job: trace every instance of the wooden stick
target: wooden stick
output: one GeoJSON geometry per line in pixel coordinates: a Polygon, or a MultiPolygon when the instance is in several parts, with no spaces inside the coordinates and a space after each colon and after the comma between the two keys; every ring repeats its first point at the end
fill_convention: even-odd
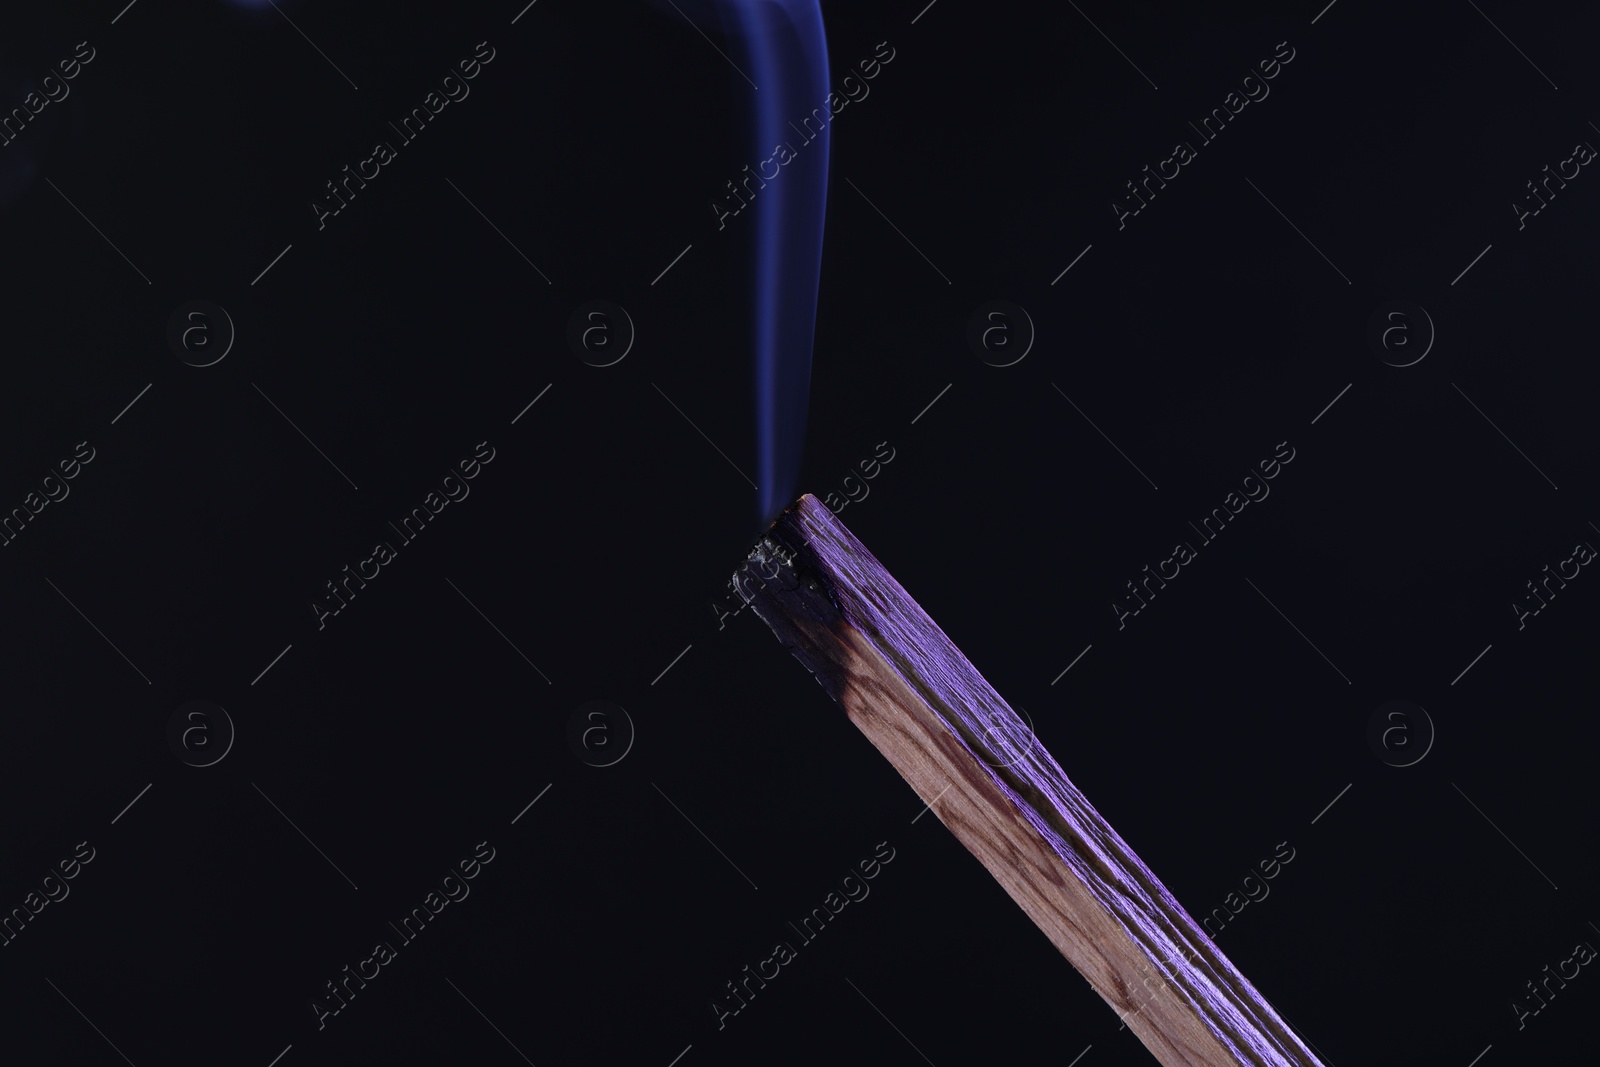
{"type": "Polygon", "coordinates": [[[1322,1067],[1318,1060],[1245,977],[1241,975],[1110,825],[1097,813],[1014,712],[901,586],[824,505],[808,493],[783,513],[734,577],[734,587],[932,809],[1165,1067],[1322,1067]]]}

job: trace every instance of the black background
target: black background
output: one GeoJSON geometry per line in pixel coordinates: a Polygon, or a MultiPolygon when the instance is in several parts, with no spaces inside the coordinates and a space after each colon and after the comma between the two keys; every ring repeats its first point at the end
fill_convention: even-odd
{"type": "MultiPolygon", "coordinates": [[[[96,457],[0,554],[5,723],[0,908],[9,912],[85,839],[97,856],[0,954],[5,1046],[17,1063],[532,1063],[971,1063],[1006,1057],[1145,1065],[1152,1058],[987,874],[921,802],[749,611],[719,623],[713,604],[757,533],[747,328],[748,216],[717,230],[710,202],[749,163],[737,126],[749,88],[706,7],[664,3],[238,4],[107,0],[0,17],[0,73],[9,109],[85,39],[96,58],[0,155],[2,508],[9,512],[85,439],[96,457]],[[882,841],[896,854],[860,900],[720,1032],[709,1004],[882,841]],[[472,888],[320,1031],[309,1004],[483,840],[497,851],[472,888]],[[496,451],[470,489],[320,631],[310,603],[482,440],[496,451]],[[496,57],[428,129],[320,231],[309,204],[484,39],[496,57]],[[618,365],[586,366],[564,340],[572,309],[593,298],[625,306],[638,340],[618,365]],[[226,707],[238,739],[215,766],[184,766],[165,742],[168,716],[194,698],[226,707]],[[168,316],[193,298],[223,305],[238,331],[227,359],[195,369],[167,346],[168,316]],[[621,763],[588,767],[566,742],[570,715],[592,698],[625,706],[638,733],[621,763]]],[[[825,4],[834,83],[885,40],[895,57],[835,122],[803,492],[829,493],[885,440],[895,457],[840,516],[943,627],[1193,915],[1206,916],[1282,841],[1296,857],[1216,942],[1331,1064],[1544,1063],[1586,1041],[1600,982],[1586,970],[1520,1030],[1510,1002],[1584,940],[1598,945],[1593,783],[1595,596],[1586,570],[1520,630],[1510,602],[1596,532],[1591,312],[1600,191],[1587,169],[1520,230],[1510,203],[1596,131],[1595,15],[1498,3],[1236,5],[825,4]],[[1110,603],[1286,440],[1296,455],[1256,503],[1121,630],[1110,603]],[[1294,61],[1123,230],[1108,204],[1285,40],[1294,61]],[[1364,340],[1369,315],[1395,298],[1426,307],[1438,339],[1420,364],[1387,366],[1364,340]],[[991,298],[1025,306],[1038,336],[1022,363],[988,366],[966,344],[969,315],[991,298]],[[1393,698],[1425,707],[1438,734],[1421,763],[1387,767],[1365,741],[1369,716],[1393,698]]]]}

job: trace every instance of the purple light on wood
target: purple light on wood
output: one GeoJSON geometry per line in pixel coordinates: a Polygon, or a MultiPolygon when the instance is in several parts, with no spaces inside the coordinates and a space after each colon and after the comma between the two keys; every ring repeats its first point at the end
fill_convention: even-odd
{"type": "Polygon", "coordinates": [[[733,578],[740,594],[946,824],[1166,1067],[1321,1067],[1320,1062],[1073,784],[1024,723],[897,581],[824,505],[808,494],[784,511],[733,578]]]}

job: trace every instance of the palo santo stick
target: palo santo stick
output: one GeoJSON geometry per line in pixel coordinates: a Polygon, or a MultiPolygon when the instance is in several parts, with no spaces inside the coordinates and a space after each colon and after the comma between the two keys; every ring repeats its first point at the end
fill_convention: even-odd
{"type": "Polygon", "coordinates": [[[1246,978],[1240,974],[1110,825],[1097,813],[1008,705],[870,552],[813,496],[808,493],[783,513],[734,577],[735,588],[914,789],[1165,1067],[1322,1067],[1319,1061],[1246,978]]]}

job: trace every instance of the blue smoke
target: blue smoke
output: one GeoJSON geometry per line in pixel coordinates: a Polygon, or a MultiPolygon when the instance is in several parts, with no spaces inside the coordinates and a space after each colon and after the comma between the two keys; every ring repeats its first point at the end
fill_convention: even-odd
{"type": "Polygon", "coordinates": [[[728,190],[724,208],[752,218],[722,225],[753,230],[752,291],[759,520],[769,523],[796,495],[805,434],[827,193],[829,149],[829,61],[819,0],[714,0],[735,47],[733,59],[756,88],[748,92],[751,121],[747,146],[754,158],[728,190]]]}

